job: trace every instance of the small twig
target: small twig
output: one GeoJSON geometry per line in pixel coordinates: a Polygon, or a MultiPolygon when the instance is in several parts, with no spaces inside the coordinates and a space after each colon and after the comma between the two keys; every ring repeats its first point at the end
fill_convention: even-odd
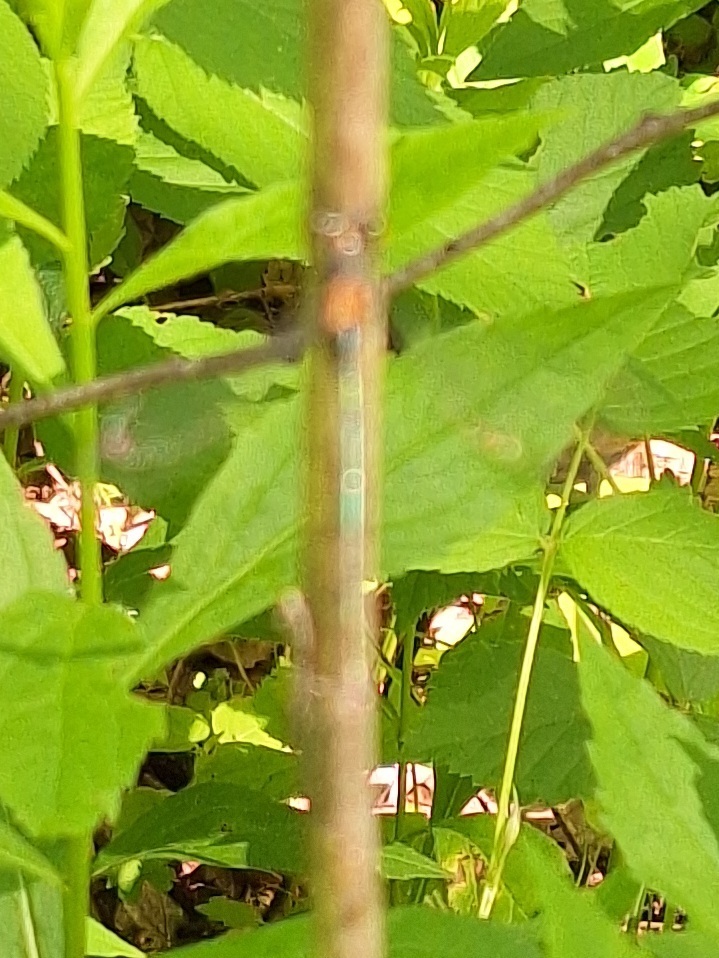
{"type": "Polygon", "coordinates": [[[648,471],[651,484],[657,479],[655,464],[651,446],[651,441],[649,437],[645,435],[644,442],[644,448],[648,471]]]}
{"type": "Polygon", "coordinates": [[[677,134],[700,121],[719,114],[719,100],[693,109],[676,111],[665,115],[646,115],[633,127],[613,140],[603,145],[540,186],[530,194],[469,231],[411,262],[388,277],[386,282],[389,295],[393,295],[415,284],[468,252],[478,249],[562,197],[581,181],[632,153],[677,134]]]}
{"type": "MultiPolygon", "coordinates": [[[[587,440],[585,448],[585,453],[595,471],[600,478],[607,481],[614,493],[620,495],[621,491],[603,458],[591,442],[587,440]]],[[[575,423],[574,430],[575,439],[578,441],[582,438],[582,431],[575,423]]]]}
{"type": "Polygon", "coordinates": [[[229,643],[235,664],[242,679],[245,684],[249,694],[254,694],[255,688],[249,677],[247,672],[242,663],[238,647],[236,641],[230,639],[229,643]]]}
{"type": "Polygon", "coordinates": [[[303,353],[304,337],[299,330],[277,336],[259,346],[195,360],[178,358],[97,379],[87,384],[60,389],[46,396],[41,396],[23,403],[11,404],[0,411],[0,432],[10,428],[19,428],[38,420],[79,409],[90,404],[102,404],[129,396],[153,387],[243,373],[259,366],[273,363],[296,361],[303,353]]]}
{"type": "Polygon", "coordinates": [[[157,312],[177,312],[178,310],[200,308],[213,306],[222,307],[242,302],[255,301],[263,302],[269,297],[274,296],[278,298],[286,299],[297,294],[299,290],[298,286],[291,284],[272,284],[261,288],[242,291],[226,291],[205,296],[178,300],[152,305],[152,309],[157,312]]]}

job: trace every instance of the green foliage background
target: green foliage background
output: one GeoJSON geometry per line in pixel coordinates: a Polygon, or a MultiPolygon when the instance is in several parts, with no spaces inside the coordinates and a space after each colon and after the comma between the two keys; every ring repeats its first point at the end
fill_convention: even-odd
{"type": "MultiPolygon", "coordinates": [[[[555,843],[524,822],[509,856],[493,921],[477,921],[476,872],[456,882],[457,863],[487,861],[492,846],[482,822],[456,815],[476,789],[499,785],[521,654],[552,514],[545,504],[558,461],[587,415],[622,444],[665,437],[713,458],[709,438],[719,411],[719,122],[715,119],[590,177],[552,207],[397,297],[390,316],[400,355],[387,355],[381,576],[392,597],[380,654],[383,762],[431,762],[436,776],[433,816],[404,815],[388,830],[382,870],[391,887],[389,955],[596,956],[714,954],[719,933],[719,751],[719,523],[710,484],[699,468],[688,490],[665,478],[644,492],[597,498],[595,483],[574,498],[560,534],[522,736],[516,785],[522,806],[584,803],[586,827],[607,851],[601,890],[580,889],[555,843]],[[421,653],[414,634],[426,613],[473,591],[488,597],[480,627],[432,663],[428,688],[420,688],[421,653]],[[648,888],[688,914],[688,931],[641,941],[618,930],[648,888]],[[643,649],[622,658],[611,638],[608,621],[621,624],[643,649]],[[561,617],[558,593],[572,595],[581,611],[578,626],[561,617]]],[[[0,943],[3,957],[53,958],[62,953],[58,846],[108,824],[113,832],[93,860],[94,881],[115,892],[167,880],[166,862],[189,860],[220,868],[276,873],[303,884],[305,819],[285,802],[301,792],[291,711],[292,666],[278,662],[261,684],[206,685],[172,700],[171,675],[201,647],[230,637],[243,650],[277,638],[270,611],[296,578],[300,368],[268,367],[249,375],[151,393],[103,409],[101,477],[159,515],[153,538],[107,567],[105,608],[87,609],[71,589],[49,535],[26,509],[13,468],[0,457],[0,730],[5,744],[0,769],[0,943]],[[189,780],[176,794],[137,785],[146,750],[193,756],[189,780]],[[169,556],[173,574],[161,582],[146,573],[169,556]]],[[[57,95],[48,61],[74,62],[90,264],[95,294],[99,372],[115,372],[171,356],[198,357],[254,345],[269,332],[240,304],[228,322],[162,303],[252,291],[269,264],[289,260],[300,274],[309,260],[303,221],[309,111],[303,99],[303,15],[300,0],[120,0],[56,3],[49,0],[0,0],[0,234],[0,360],[39,394],[71,380],[62,254],[15,200],[61,228],[57,95]]],[[[521,0],[515,12],[496,0],[396,0],[392,12],[391,185],[383,268],[390,273],[512,203],[648,113],[695,105],[719,94],[717,5],[683,0],[521,0]]],[[[311,954],[305,917],[283,919],[177,950],[178,958],[311,954]]],[[[72,471],[73,431],[64,419],[38,428],[49,459],[72,471]]],[[[91,921],[88,955],[134,955],[138,950],[91,921]]],[[[299,892],[286,912],[307,906],[299,892]]]]}

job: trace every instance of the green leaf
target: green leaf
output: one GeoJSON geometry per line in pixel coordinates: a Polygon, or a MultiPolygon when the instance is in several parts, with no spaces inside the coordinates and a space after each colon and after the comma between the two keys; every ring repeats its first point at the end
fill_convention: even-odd
{"type": "Polygon", "coordinates": [[[300,226],[301,193],[298,184],[288,183],[271,187],[245,198],[227,200],[209,209],[195,220],[176,238],[144,263],[102,301],[99,308],[102,316],[154,290],[169,286],[179,280],[198,275],[234,260],[262,260],[275,258],[301,260],[305,259],[306,249],[300,226]]]}
{"type": "MultiPolygon", "coordinates": [[[[389,941],[388,958],[466,958],[470,956],[500,958],[540,958],[538,943],[532,934],[515,926],[505,926],[430,908],[398,907],[388,910],[387,929],[389,941]]],[[[231,934],[213,942],[201,943],[168,952],[168,958],[278,958],[310,958],[317,953],[311,917],[301,916],[267,924],[256,931],[231,934]]]]}
{"type": "Polygon", "coordinates": [[[283,804],[270,800],[261,792],[221,782],[208,782],[190,787],[170,796],[141,816],[102,849],[96,859],[94,870],[96,875],[132,859],[199,860],[212,864],[236,868],[251,868],[296,873],[304,867],[301,849],[306,817],[283,804]]]}
{"type": "Polygon", "coordinates": [[[704,935],[693,930],[683,931],[677,933],[657,934],[648,934],[643,942],[645,952],[657,958],[714,958],[716,951],[716,937],[712,935],[704,935]]]}
{"type": "MultiPolygon", "coordinates": [[[[407,551],[407,565],[417,569],[440,568],[447,573],[471,569],[480,572],[502,569],[511,563],[531,560],[538,551],[542,536],[549,526],[549,517],[539,488],[529,488],[523,497],[517,496],[508,509],[483,529],[478,529],[467,537],[459,536],[442,556],[439,549],[428,546],[426,554],[422,555],[420,548],[419,521],[416,525],[403,526],[407,516],[416,514],[416,507],[407,508],[388,519],[387,526],[393,535],[385,550],[391,554],[392,569],[400,571],[401,565],[397,553],[406,533],[411,529],[414,534],[415,542],[411,552],[407,551]]],[[[399,487],[393,485],[389,488],[393,492],[399,487]]]]}
{"type": "Polygon", "coordinates": [[[110,140],[132,147],[136,144],[139,132],[139,122],[135,110],[135,103],[127,81],[127,76],[131,61],[131,44],[124,43],[115,49],[110,57],[82,100],[79,111],[79,124],[83,133],[110,140]]]}
{"type": "Polygon", "coordinates": [[[197,906],[196,910],[211,920],[222,922],[227,928],[246,929],[257,926],[260,922],[257,910],[249,903],[225,898],[215,897],[206,904],[197,906]]]}
{"type": "MultiPolygon", "coordinates": [[[[222,380],[203,383],[183,383],[147,392],[104,406],[101,416],[102,477],[119,486],[133,500],[157,511],[169,523],[169,534],[173,535],[185,522],[195,500],[228,456],[231,446],[231,434],[222,406],[232,399],[232,393],[222,380]]],[[[101,321],[97,330],[98,370],[100,375],[115,373],[171,357],[175,351],[157,345],[148,333],[123,316],[110,316],[101,321]]]]}
{"type": "MultiPolygon", "coordinates": [[[[551,82],[551,78],[542,77],[518,80],[510,84],[487,87],[469,87],[449,90],[451,96],[465,112],[474,117],[480,117],[490,113],[506,114],[515,111],[527,110],[536,92],[547,82],[551,82]]],[[[555,121],[560,121],[558,116],[555,121]]]]}
{"type": "Polygon", "coordinates": [[[284,743],[292,743],[296,737],[296,726],[294,729],[291,715],[296,677],[292,668],[285,664],[277,667],[272,674],[266,677],[255,692],[252,699],[252,711],[263,718],[266,732],[284,743]]]}
{"type": "MultiPolygon", "coordinates": [[[[259,14],[252,0],[173,0],[155,17],[155,24],[170,41],[182,47],[203,70],[239,87],[259,93],[264,89],[299,101],[304,94],[306,34],[306,18],[301,0],[275,0],[259,14]]],[[[442,122],[441,110],[451,108],[451,102],[440,96],[432,96],[417,78],[417,65],[408,44],[411,39],[400,27],[392,31],[391,119],[394,124],[413,126],[442,122]]]]}
{"type": "Polygon", "coordinates": [[[395,268],[407,259],[406,246],[415,256],[418,249],[430,249],[437,244],[436,232],[431,232],[434,222],[449,210],[456,210],[466,194],[471,194],[487,173],[502,160],[527,150],[536,139],[541,117],[510,115],[484,118],[440,128],[421,129],[405,133],[396,140],[391,150],[391,164],[393,187],[390,200],[389,225],[386,241],[390,254],[390,267],[395,268]]]}
{"type": "Polygon", "coordinates": [[[697,317],[677,302],[669,307],[611,384],[601,410],[601,418],[620,434],[640,436],[689,428],[712,419],[719,409],[719,317],[697,317]]]}
{"type": "Polygon", "coordinates": [[[0,189],[4,187],[18,175],[36,148],[47,124],[48,114],[48,83],[39,53],[30,35],[18,18],[4,1],[0,3],[0,189]]]}
{"type": "Polygon", "coordinates": [[[443,6],[440,24],[440,32],[444,31],[443,53],[454,57],[469,47],[477,44],[489,31],[496,20],[508,6],[506,0],[456,0],[443,6]]]}
{"type": "Polygon", "coordinates": [[[61,878],[53,865],[40,850],[33,846],[10,822],[4,812],[0,810],[0,874],[21,872],[30,879],[41,879],[51,884],[60,885],[61,878]]]}
{"type": "Polygon", "coordinates": [[[297,424],[296,403],[245,409],[246,423],[238,435],[232,454],[196,503],[192,516],[175,540],[171,576],[166,582],[154,584],[142,609],[141,622],[148,639],[148,656],[142,667],[149,671],[267,608],[274,602],[280,590],[295,582],[295,555],[297,534],[295,468],[297,424]]]}
{"type": "Polygon", "coordinates": [[[266,748],[233,743],[219,746],[210,754],[200,756],[196,762],[195,783],[210,782],[230,784],[237,788],[261,791],[269,798],[281,801],[300,793],[300,779],[297,754],[266,748]]]}
{"type": "MultiPolygon", "coordinates": [[[[81,139],[84,196],[88,235],[88,250],[91,266],[97,266],[114,248],[122,234],[126,203],[125,191],[132,168],[133,151],[130,147],[110,140],[84,134],[81,139]]],[[[31,162],[12,186],[12,193],[58,226],[62,223],[60,185],[57,173],[59,161],[58,128],[53,126],[48,132],[31,162]]],[[[35,235],[22,230],[21,234],[37,267],[59,262],[60,255],[56,248],[35,235]]]]}
{"type": "Polygon", "coordinates": [[[398,128],[441,125],[446,128],[446,120],[459,121],[469,118],[457,107],[455,102],[442,93],[429,90],[419,79],[418,70],[424,66],[420,58],[418,47],[409,30],[397,25],[391,32],[390,117],[392,124],[398,128]]]}
{"type": "Polygon", "coordinates": [[[245,186],[229,182],[220,173],[200,160],[184,156],[171,145],[151,134],[142,131],[136,145],[136,171],[130,180],[130,191],[133,201],[165,218],[184,225],[213,205],[229,197],[246,195],[249,191],[245,186]]]}
{"type": "Polygon", "coordinates": [[[609,866],[609,870],[604,879],[596,890],[597,903],[615,924],[622,925],[625,921],[633,916],[637,905],[637,900],[642,891],[642,884],[637,880],[623,861],[619,849],[615,846],[612,851],[609,866]]]}
{"type": "Polygon", "coordinates": [[[619,186],[607,205],[602,222],[597,231],[598,237],[620,233],[637,225],[647,210],[643,200],[649,195],[655,195],[673,187],[691,185],[698,182],[702,174],[701,165],[697,162],[692,145],[696,135],[692,129],[683,134],[651,147],[639,160],[626,178],[619,186]]]}
{"type": "Polygon", "coordinates": [[[686,706],[692,703],[706,702],[719,694],[719,656],[707,656],[685,650],[648,636],[642,636],[642,643],[648,650],[652,662],[658,669],[669,693],[678,704],[686,706]]]}
{"type": "Polygon", "coordinates": [[[405,635],[414,630],[418,620],[424,613],[428,613],[454,602],[461,596],[483,591],[485,578],[474,573],[464,573],[444,575],[434,572],[422,572],[412,571],[392,583],[392,598],[396,613],[395,629],[398,635],[405,635]]]}
{"type": "Polygon", "coordinates": [[[486,535],[490,563],[498,565],[531,557],[546,526],[538,508],[537,489],[543,485],[554,460],[571,439],[572,424],[600,399],[605,383],[655,320],[667,296],[662,292],[584,301],[566,309],[544,310],[489,325],[477,322],[427,340],[392,362],[387,384],[383,567],[391,575],[411,569],[436,569],[446,573],[485,569],[481,536],[486,535]],[[442,534],[437,536],[436,516],[442,514],[442,534]]]}
{"type": "Polygon", "coordinates": [[[401,353],[416,345],[424,339],[472,321],[476,317],[469,311],[461,308],[440,297],[430,295],[415,287],[395,295],[390,305],[389,325],[391,341],[396,351],[401,353]]]}
{"type": "MultiPolygon", "coordinates": [[[[542,132],[542,145],[537,158],[537,166],[540,182],[548,180],[636,123],[646,111],[666,112],[680,103],[681,88],[675,79],[660,73],[644,75],[617,71],[607,75],[590,73],[555,78],[541,87],[531,100],[531,110],[556,111],[559,119],[542,132]]],[[[553,227],[563,243],[571,246],[590,242],[601,223],[606,209],[619,185],[638,164],[642,155],[641,151],[586,179],[553,205],[547,215],[553,227]]]]}
{"type": "MultiPolygon", "coordinates": [[[[533,135],[533,125],[527,133],[527,120],[512,117],[505,121],[491,118],[462,126],[466,133],[448,133],[442,145],[435,134],[417,132],[400,140],[394,152],[394,172],[397,188],[394,193],[388,242],[391,250],[390,265],[395,266],[434,245],[447,235],[442,230],[457,230],[476,221],[477,211],[467,200],[468,185],[460,177],[448,179],[441,175],[446,163],[455,158],[469,164],[466,174],[478,198],[477,177],[533,135]],[[482,145],[482,162],[467,147],[467,142],[482,145]],[[426,218],[416,225],[418,197],[426,194],[419,210],[426,218]],[[430,189],[431,183],[450,183],[446,187],[430,189]],[[440,144],[439,165],[433,155],[440,144]]],[[[300,232],[301,201],[297,184],[288,183],[270,187],[252,196],[220,204],[204,213],[163,250],[145,263],[106,299],[101,307],[104,314],[146,293],[234,260],[277,258],[304,260],[307,248],[300,232]]],[[[470,296],[469,305],[476,307],[476,299],[470,296]]]]}
{"type": "Polygon", "coordinates": [[[104,576],[105,598],[107,602],[119,604],[128,609],[137,609],[153,581],[149,573],[153,569],[168,564],[171,558],[171,545],[166,543],[151,547],[144,547],[144,540],[141,548],[136,547],[130,552],[122,555],[106,567],[104,576]]]}
{"type": "MultiPolygon", "coordinates": [[[[542,875],[547,883],[563,882],[573,880],[565,855],[557,843],[529,825],[523,823],[516,841],[508,855],[502,877],[502,886],[493,915],[495,919],[501,914],[507,914],[508,920],[533,919],[544,911],[546,904],[542,891],[542,875]]],[[[490,861],[494,841],[495,819],[488,815],[460,816],[448,823],[453,830],[469,838],[479,850],[486,862],[490,861]]]]}
{"type": "Polygon", "coordinates": [[[25,501],[22,490],[5,458],[0,455],[0,564],[4,570],[0,578],[0,610],[30,591],[45,591],[63,594],[69,591],[68,572],[62,553],[54,549],[51,533],[47,526],[25,501]]]}
{"type": "MultiPolygon", "coordinates": [[[[490,319],[514,313],[519,309],[557,308],[577,303],[578,296],[567,256],[559,245],[545,213],[541,213],[523,222],[514,229],[446,267],[421,282],[421,287],[490,319]]],[[[447,210],[432,223],[432,236],[418,238],[417,249],[405,249],[407,262],[430,244],[432,248],[499,213],[533,191],[537,185],[536,173],[523,165],[507,163],[500,168],[490,171],[473,193],[464,197],[460,210],[447,210]]]]}
{"type": "Polygon", "coordinates": [[[155,114],[182,136],[197,143],[259,187],[267,186],[274,182],[293,179],[303,166],[307,144],[306,123],[300,104],[264,90],[258,92],[234,86],[213,75],[208,75],[188,57],[182,49],[161,37],[141,38],[135,45],[134,64],[138,95],[144,99],[155,114]]]}
{"type": "Polygon", "coordinates": [[[18,236],[10,236],[0,247],[0,357],[11,366],[17,366],[19,376],[27,376],[32,383],[46,387],[50,386],[53,379],[64,371],[65,365],[61,352],[46,317],[42,292],[31,264],[27,251],[18,236]]]}
{"type": "MultiPolygon", "coordinates": [[[[150,336],[158,347],[171,350],[176,354],[188,359],[195,359],[234,351],[259,345],[267,341],[267,337],[251,330],[239,331],[223,328],[189,315],[158,314],[144,307],[130,307],[122,310],[121,314],[150,336]]],[[[268,364],[256,370],[250,370],[239,376],[222,379],[236,395],[256,401],[264,398],[271,387],[278,384],[296,390],[298,386],[298,367],[285,364],[268,364]]]]}
{"type": "Polygon", "coordinates": [[[52,322],[46,307],[47,293],[42,284],[47,278],[33,268],[27,250],[18,236],[12,234],[3,242],[0,238],[0,291],[2,298],[0,305],[0,361],[10,368],[19,381],[31,384],[36,392],[46,392],[53,386],[53,379],[59,380],[65,369],[65,362],[54,334],[52,322]]]}
{"type": "Polygon", "coordinates": [[[479,66],[470,76],[471,80],[555,75],[570,72],[578,68],[601,64],[605,60],[631,54],[660,29],[669,26],[702,6],[701,0],[639,0],[630,7],[605,0],[583,0],[573,3],[562,0],[527,0],[506,23],[498,25],[478,47],[483,59],[479,66]]]}
{"type": "Polygon", "coordinates": [[[526,878],[533,881],[542,912],[541,931],[546,958],[573,958],[579,953],[585,958],[640,958],[640,953],[631,937],[623,932],[619,924],[612,921],[599,907],[595,895],[587,889],[577,889],[568,868],[562,871],[546,867],[546,852],[538,841],[525,850],[526,878]]]}
{"type": "Polygon", "coordinates": [[[718,925],[713,889],[719,886],[719,843],[706,818],[696,787],[697,767],[684,746],[699,754],[708,748],[694,725],[685,717],[669,709],[645,680],[632,676],[618,659],[589,639],[581,642],[580,682],[582,702],[593,729],[589,750],[598,781],[598,797],[604,822],[618,843],[627,862],[637,878],[681,906],[691,910],[693,924],[716,933],[718,925]]]}
{"type": "Polygon", "coordinates": [[[3,610],[0,679],[3,689],[0,708],[0,735],[14,742],[0,766],[0,796],[23,827],[33,836],[56,837],[87,833],[102,816],[116,813],[121,788],[129,784],[148,743],[162,734],[162,712],[130,696],[120,678],[141,644],[131,620],[110,607],[88,608],[66,597],[40,592],[30,593],[3,610]]]}
{"type": "Polygon", "coordinates": [[[251,0],[174,0],[157,14],[153,22],[169,40],[184,48],[203,69],[239,86],[259,92],[260,87],[279,93],[292,96],[299,94],[302,88],[305,20],[300,14],[301,8],[299,0],[276,0],[260,12],[251,0]]]}
{"type": "Polygon", "coordinates": [[[63,953],[64,943],[61,900],[61,890],[56,883],[37,881],[26,883],[21,874],[17,872],[13,875],[0,875],[0,921],[2,929],[3,958],[54,958],[63,953]]]}
{"type": "Polygon", "coordinates": [[[382,849],[382,872],[385,879],[405,881],[417,878],[438,879],[447,880],[452,876],[435,861],[427,856],[422,854],[412,847],[401,842],[393,842],[382,849]]]}
{"type": "MultiPolygon", "coordinates": [[[[407,744],[407,756],[419,760],[431,759],[447,765],[451,771],[470,775],[477,786],[491,787],[500,782],[517,682],[529,620],[513,611],[490,620],[443,657],[437,673],[431,680],[427,704],[415,716],[407,744]]],[[[574,797],[591,795],[594,787],[585,744],[590,732],[580,707],[578,686],[569,633],[544,625],[534,668],[520,746],[516,782],[522,804],[537,802],[552,805],[574,797]]]]}
{"type": "Polygon", "coordinates": [[[246,697],[240,696],[220,703],[212,710],[212,729],[219,744],[232,743],[246,743],[252,745],[280,749],[283,743],[274,738],[265,731],[267,720],[256,714],[249,705],[246,697]]]}
{"type": "Polygon", "coordinates": [[[92,917],[87,917],[86,922],[86,947],[85,952],[88,958],[142,958],[143,953],[125,941],[92,917]]]}
{"type": "MultiPolygon", "coordinates": [[[[536,173],[523,165],[506,163],[501,167],[484,170],[482,177],[475,177],[472,168],[473,153],[462,148],[461,135],[465,123],[452,128],[456,134],[449,142],[456,147],[458,167],[469,171],[464,177],[447,176],[441,144],[425,131],[408,140],[400,139],[395,149],[405,168],[411,163],[413,171],[405,177],[394,170],[391,203],[396,219],[390,221],[388,235],[387,268],[391,271],[434,249],[514,203],[537,187],[536,173]],[[412,204],[418,202],[422,219],[413,215],[412,204]],[[431,150],[418,150],[422,141],[433,144],[431,150]]],[[[576,302],[578,297],[565,254],[560,250],[545,214],[539,214],[475,252],[469,254],[420,283],[423,288],[478,313],[493,316],[516,312],[519,304],[526,311],[551,304],[553,308],[576,302]]],[[[516,136],[527,121],[520,116],[516,136]]],[[[469,128],[478,132],[486,119],[469,128]]],[[[503,118],[497,131],[510,119],[503,118]]]]}
{"type": "Polygon", "coordinates": [[[588,285],[592,295],[607,295],[656,285],[657,276],[662,276],[663,283],[675,285],[678,293],[688,276],[695,272],[694,255],[706,221],[716,219],[716,202],[706,197],[699,185],[686,188],[673,188],[658,195],[646,197],[647,214],[636,227],[617,236],[612,241],[593,244],[588,251],[588,285]]]}
{"type": "Polygon", "coordinates": [[[91,4],[78,41],[77,52],[78,63],[75,80],[75,95],[80,101],[87,94],[122,41],[140,28],[145,20],[168,0],[91,0],[91,4]]]}
{"type": "Polygon", "coordinates": [[[716,582],[719,575],[719,518],[703,511],[687,490],[681,490],[666,480],[647,493],[616,496],[590,503],[573,514],[568,521],[560,555],[568,572],[600,604],[626,624],[683,648],[705,653],[719,653],[719,601],[716,594],[716,582]]]}
{"type": "Polygon", "coordinates": [[[165,710],[167,722],[167,732],[161,740],[152,743],[152,752],[160,752],[175,753],[194,750],[198,743],[205,741],[211,733],[210,725],[204,717],[192,709],[175,705],[166,705],[165,710]]]}
{"type": "MultiPolygon", "coordinates": [[[[407,31],[411,34],[418,47],[423,58],[432,55],[437,49],[439,31],[438,27],[436,10],[431,0],[400,0],[402,20],[406,19],[408,12],[412,20],[406,24],[407,31]]],[[[399,19],[390,6],[390,11],[393,15],[393,20],[399,23],[399,19]]]]}
{"type": "MultiPolygon", "coordinates": [[[[571,439],[573,423],[597,401],[604,385],[661,307],[666,294],[642,294],[582,303],[568,310],[532,315],[488,327],[476,322],[431,340],[390,363],[387,389],[383,567],[389,576],[414,568],[456,572],[530,558],[538,545],[547,519],[539,512],[537,494],[556,456],[571,439]],[[442,534],[438,537],[435,516],[442,514],[442,534]]],[[[147,671],[272,606],[281,590],[296,582],[295,557],[297,531],[295,457],[298,411],[291,401],[265,411],[244,408],[233,453],[196,504],[193,515],[176,540],[171,579],[152,586],[140,617],[148,638],[147,671]]]]}

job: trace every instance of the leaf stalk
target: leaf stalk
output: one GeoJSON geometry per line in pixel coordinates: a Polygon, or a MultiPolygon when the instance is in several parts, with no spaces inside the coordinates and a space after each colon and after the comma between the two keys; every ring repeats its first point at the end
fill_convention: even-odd
{"type": "MultiPolygon", "coordinates": [[[[64,254],[64,271],[68,306],[72,321],[70,340],[71,366],[74,382],[81,386],[92,383],[97,373],[96,339],[92,316],[88,282],[89,270],[80,135],[77,104],[74,87],[75,74],[73,60],[63,60],[55,64],[58,98],[59,126],[59,160],[61,184],[63,224],[69,247],[64,254]]],[[[87,405],[75,414],[76,470],[81,489],[79,550],[80,587],[82,598],[91,605],[100,604],[103,598],[100,542],[96,534],[94,491],[99,478],[99,427],[97,405],[87,405]]]]}
{"type": "Polygon", "coordinates": [[[529,688],[536,654],[544,610],[551,583],[561,533],[578,471],[585,452],[591,427],[591,422],[582,430],[574,451],[562,491],[560,504],[555,513],[550,532],[543,545],[543,556],[539,583],[533,607],[515,698],[498,804],[492,853],[482,894],[479,913],[480,918],[489,919],[501,885],[506,857],[518,834],[519,807],[515,786],[515,778],[521,734],[525,715],[529,688]],[[515,796],[515,808],[509,808],[513,792],[515,796]]]}
{"type": "Polygon", "coordinates": [[[5,191],[0,191],[0,215],[34,232],[50,243],[64,255],[70,251],[70,244],[66,235],[50,221],[20,200],[5,191]]]}
{"type": "Polygon", "coordinates": [[[88,910],[89,867],[88,844],[84,836],[73,836],[63,840],[61,852],[64,883],[62,898],[65,945],[65,958],[85,958],[86,932],[86,921],[88,910]]]}

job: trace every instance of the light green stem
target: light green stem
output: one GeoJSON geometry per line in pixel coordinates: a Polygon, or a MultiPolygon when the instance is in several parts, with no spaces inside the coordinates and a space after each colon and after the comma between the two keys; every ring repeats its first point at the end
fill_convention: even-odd
{"type": "Polygon", "coordinates": [[[0,191],[0,215],[34,232],[48,241],[64,254],[70,251],[70,245],[66,236],[50,221],[20,200],[4,191],[0,191]]]}
{"type": "MultiPolygon", "coordinates": [[[[11,468],[15,469],[17,464],[17,455],[19,435],[19,430],[16,426],[6,429],[3,439],[3,452],[11,468]]],[[[22,374],[15,368],[13,368],[8,390],[8,395],[11,405],[22,401],[23,395],[24,380],[22,374]]]]}
{"type": "MultiPolygon", "coordinates": [[[[74,91],[73,63],[69,59],[55,64],[58,95],[59,117],[59,152],[64,230],[70,245],[64,257],[66,293],[72,324],[70,343],[73,378],[77,384],[88,383],[96,377],[96,341],[89,294],[86,228],[79,126],[74,91]]],[[[102,603],[102,572],[100,542],[96,535],[94,492],[99,476],[98,418],[96,406],[89,406],[75,413],[76,470],[81,488],[81,504],[79,544],[80,585],[82,598],[89,604],[102,603]]]]}
{"type": "Polygon", "coordinates": [[[88,912],[89,888],[89,847],[85,837],[73,837],[64,840],[62,848],[62,872],[64,883],[62,899],[65,946],[65,958],[85,958],[86,936],[86,919],[88,912]]]}
{"type": "Polygon", "coordinates": [[[550,585],[561,532],[575,481],[588,440],[589,430],[588,426],[581,434],[573,455],[562,491],[561,502],[555,513],[550,532],[543,546],[543,557],[539,584],[533,608],[517,687],[498,803],[493,849],[483,890],[479,913],[481,918],[489,918],[501,884],[504,864],[508,850],[508,824],[510,820],[510,801],[512,796],[521,735],[530,683],[545,605],[550,585]]]}
{"type": "Polygon", "coordinates": [[[401,697],[398,730],[398,755],[399,759],[398,786],[398,801],[397,814],[395,822],[395,841],[401,837],[406,813],[407,790],[406,786],[407,766],[404,760],[406,731],[409,714],[412,706],[412,677],[415,635],[414,630],[410,628],[402,637],[403,652],[401,697]]]}
{"type": "Polygon", "coordinates": [[[586,448],[586,454],[591,464],[601,479],[606,480],[615,494],[621,495],[621,491],[609,469],[599,453],[591,443],[587,443],[586,448]]]}

